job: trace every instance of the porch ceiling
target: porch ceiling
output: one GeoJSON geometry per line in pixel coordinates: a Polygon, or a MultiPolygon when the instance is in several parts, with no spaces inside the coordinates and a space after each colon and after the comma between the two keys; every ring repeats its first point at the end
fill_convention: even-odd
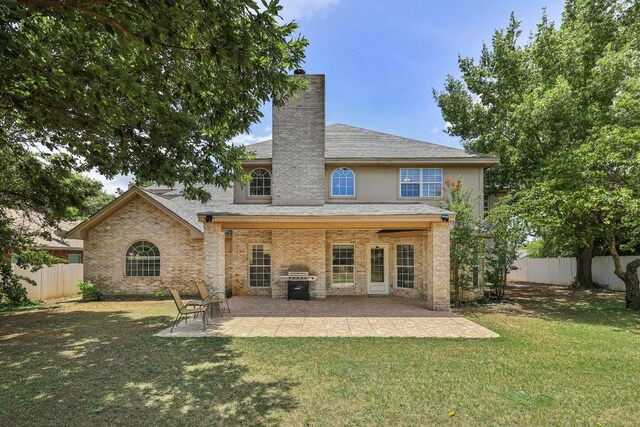
{"type": "Polygon", "coordinates": [[[198,220],[203,223],[221,223],[225,228],[240,229],[280,229],[293,228],[336,229],[430,229],[430,223],[455,220],[455,213],[450,211],[423,203],[415,202],[404,202],[402,203],[325,203],[321,205],[303,205],[299,206],[264,204],[242,204],[232,203],[215,210],[198,213],[198,220]]]}

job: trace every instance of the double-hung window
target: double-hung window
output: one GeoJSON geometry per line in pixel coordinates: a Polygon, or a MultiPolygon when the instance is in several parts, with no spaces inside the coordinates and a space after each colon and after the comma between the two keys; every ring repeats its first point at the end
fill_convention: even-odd
{"type": "Polygon", "coordinates": [[[265,244],[251,244],[249,247],[249,257],[248,261],[249,265],[249,286],[259,288],[271,287],[271,262],[270,247],[265,244]]]}
{"type": "Polygon", "coordinates": [[[396,247],[397,282],[397,288],[414,288],[414,275],[415,271],[414,258],[414,244],[398,244],[396,247]]]}
{"type": "Polygon", "coordinates": [[[442,197],[443,175],[443,170],[440,168],[402,168],[400,171],[400,197],[442,197]]]}
{"type": "Polygon", "coordinates": [[[354,282],[355,248],[354,244],[334,244],[332,247],[332,287],[346,287],[353,286],[354,282]]]}

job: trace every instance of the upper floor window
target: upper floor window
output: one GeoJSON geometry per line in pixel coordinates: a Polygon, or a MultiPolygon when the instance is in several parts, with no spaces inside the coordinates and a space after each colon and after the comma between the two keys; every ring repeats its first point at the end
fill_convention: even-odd
{"type": "Polygon", "coordinates": [[[268,170],[261,168],[251,171],[251,180],[249,183],[249,196],[271,196],[271,174],[268,170]]]}
{"type": "Polygon", "coordinates": [[[138,241],[130,246],[126,252],[125,263],[125,276],[130,277],[160,277],[160,253],[157,247],[153,244],[147,241],[138,241]]]}
{"type": "Polygon", "coordinates": [[[355,196],[355,176],[352,170],[345,168],[340,168],[333,171],[331,175],[331,196],[355,196]]]}
{"type": "Polygon", "coordinates": [[[400,171],[400,193],[401,197],[442,197],[443,175],[443,170],[440,168],[407,169],[403,168],[400,171]]]}

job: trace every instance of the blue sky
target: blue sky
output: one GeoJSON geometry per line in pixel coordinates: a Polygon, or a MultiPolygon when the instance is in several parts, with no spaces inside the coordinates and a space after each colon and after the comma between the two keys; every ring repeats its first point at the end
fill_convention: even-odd
{"type": "MultiPolygon", "coordinates": [[[[339,122],[460,148],[458,140],[443,133],[445,123],[432,96],[432,88],[441,89],[448,74],[458,74],[457,55],[477,58],[484,42],[490,43],[494,29],[506,27],[512,10],[521,22],[525,38],[540,20],[544,7],[551,19],[560,22],[563,2],[558,0],[491,0],[456,0],[442,1],[420,0],[282,0],[284,19],[298,22],[300,31],[309,41],[304,68],[308,73],[326,74],[326,104],[327,124],[339,122]]],[[[271,134],[271,105],[264,105],[264,117],[261,122],[253,126],[250,134],[237,137],[233,142],[245,144],[269,138],[271,134]]],[[[128,177],[119,177],[110,183],[102,179],[108,191],[114,191],[118,186],[126,188],[128,177]]]]}
{"type": "MultiPolygon", "coordinates": [[[[461,147],[457,138],[450,137],[443,132],[445,123],[432,96],[432,88],[441,89],[448,74],[458,75],[457,55],[477,58],[484,42],[490,43],[494,29],[506,27],[512,10],[522,23],[524,39],[540,20],[544,7],[551,19],[560,22],[563,2],[545,0],[503,1],[353,0],[284,0],[283,15],[285,19],[295,19],[300,25],[299,31],[309,40],[305,70],[309,73],[326,74],[326,102],[327,124],[339,122],[455,147],[461,147]]],[[[265,115],[261,122],[253,126],[251,135],[236,138],[236,142],[252,142],[270,137],[271,129],[271,106],[262,108],[265,115]]]]}

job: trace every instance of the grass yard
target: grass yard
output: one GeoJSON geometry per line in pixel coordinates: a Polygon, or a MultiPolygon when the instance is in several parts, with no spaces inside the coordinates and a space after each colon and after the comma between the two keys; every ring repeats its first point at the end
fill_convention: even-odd
{"type": "Polygon", "coordinates": [[[640,315],[623,310],[623,294],[608,292],[571,292],[559,286],[519,286],[508,291],[518,304],[460,310],[469,318],[499,333],[502,338],[490,340],[460,340],[405,338],[243,338],[162,339],[152,335],[168,325],[175,311],[172,301],[64,303],[53,309],[0,314],[0,426],[84,425],[103,426],[122,425],[331,425],[637,425],[640,418],[640,315]]]}

